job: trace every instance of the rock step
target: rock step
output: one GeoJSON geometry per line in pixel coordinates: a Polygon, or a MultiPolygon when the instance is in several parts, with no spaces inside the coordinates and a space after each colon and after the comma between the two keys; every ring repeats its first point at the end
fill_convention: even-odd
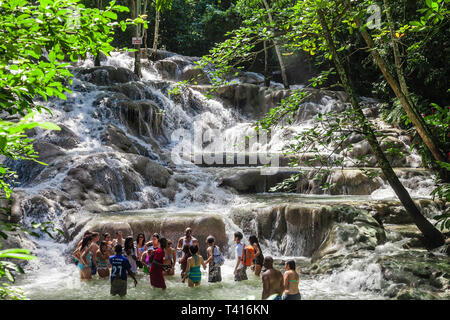
{"type": "MultiPolygon", "coordinates": [[[[193,236],[197,238],[199,242],[199,249],[203,257],[206,257],[206,239],[209,235],[213,235],[216,240],[216,244],[221,248],[223,253],[228,247],[228,237],[232,235],[226,235],[225,228],[225,224],[222,217],[218,214],[211,213],[207,214],[185,212],[179,213],[162,210],[160,212],[143,210],[135,212],[124,212],[115,214],[99,215],[98,218],[91,220],[86,226],[87,230],[99,232],[100,234],[109,233],[114,237],[117,231],[122,231],[124,238],[131,235],[135,240],[138,233],[144,233],[146,241],[150,241],[154,233],[159,233],[161,237],[164,237],[172,241],[172,247],[176,248],[178,239],[183,236],[186,228],[190,226],[193,230],[193,236]]],[[[81,236],[81,231],[80,233],[77,237],[81,236]]]]}
{"type": "MultiPolygon", "coordinates": [[[[256,193],[267,192],[273,187],[297,173],[301,173],[297,182],[290,182],[290,188],[291,192],[310,194],[323,194],[328,193],[332,195],[344,194],[349,195],[369,195],[374,191],[387,184],[379,168],[361,168],[369,172],[373,171],[380,173],[380,177],[370,178],[369,175],[359,169],[351,168],[331,168],[329,172],[323,172],[322,176],[318,176],[317,168],[309,167],[286,167],[264,168],[208,168],[220,180],[219,185],[225,187],[230,187],[241,193],[256,193]],[[320,188],[325,181],[335,186],[326,192],[320,188]]],[[[418,183],[427,184],[427,179],[431,179],[433,173],[429,170],[418,168],[395,168],[394,170],[400,178],[405,179],[405,186],[408,188],[416,188],[418,183]]]]}

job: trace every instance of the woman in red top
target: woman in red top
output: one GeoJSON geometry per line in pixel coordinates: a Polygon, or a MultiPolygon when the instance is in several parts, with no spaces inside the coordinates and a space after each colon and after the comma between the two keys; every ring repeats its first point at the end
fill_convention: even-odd
{"type": "Polygon", "coordinates": [[[150,270],[150,282],[153,287],[159,288],[166,289],[166,286],[163,274],[163,271],[167,268],[164,264],[165,251],[164,250],[167,245],[167,239],[163,237],[159,239],[159,248],[155,251],[153,259],[150,270]]]}

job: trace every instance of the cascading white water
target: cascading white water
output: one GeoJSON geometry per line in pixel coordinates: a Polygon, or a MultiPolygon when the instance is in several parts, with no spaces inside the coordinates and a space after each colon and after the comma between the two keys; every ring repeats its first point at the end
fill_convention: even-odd
{"type": "MultiPolygon", "coordinates": [[[[25,184],[19,189],[29,195],[37,195],[46,190],[59,189],[70,169],[82,164],[90,156],[114,152],[115,158],[102,158],[106,166],[117,172],[126,172],[130,166],[130,161],[111,146],[102,143],[102,136],[107,126],[111,124],[123,131],[132,142],[148,152],[158,163],[165,164],[160,154],[170,154],[175,149],[185,149],[195,153],[218,150],[206,145],[196,145],[189,139],[172,139],[175,130],[184,129],[193,136],[196,130],[202,133],[213,128],[225,140],[220,151],[237,152],[245,151],[242,138],[253,134],[252,121],[235,110],[227,108],[219,101],[206,99],[200,92],[190,88],[181,90],[181,102],[168,95],[166,89],[174,84],[169,81],[163,81],[151,62],[143,70],[143,77],[139,87],[139,94],[151,96],[163,113],[161,141],[157,141],[162,152],[157,150],[150,140],[131,133],[123,121],[111,113],[107,106],[108,100],[114,93],[109,87],[97,86],[78,78],[74,80],[73,93],[69,94],[66,102],[48,101],[54,116],[44,113],[36,116],[35,120],[57,122],[74,132],[79,141],[75,148],[66,151],[64,159],[70,159],[70,164],[54,172],[38,183],[25,184]],[[196,104],[195,108],[189,105],[193,100],[196,104]]],[[[115,199],[122,210],[149,209],[148,205],[165,208],[164,214],[168,217],[183,214],[183,209],[207,215],[213,212],[222,216],[228,237],[227,261],[222,270],[224,281],[219,284],[208,284],[204,273],[202,288],[190,290],[175,277],[168,277],[168,289],[164,293],[149,289],[148,279],[139,274],[140,283],[137,288],[129,288],[127,299],[207,299],[213,297],[217,299],[229,299],[244,298],[252,295],[259,298],[261,290],[260,279],[251,275],[249,281],[235,284],[233,280],[234,254],[232,233],[243,230],[229,218],[230,208],[254,201],[251,196],[239,195],[218,186],[217,176],[225,172],[224,168],[207,169],[201,168],[188,161],[178,158],[173,171],[173,179],[180,181],[178,191],[171,201],[160,189],[141,181],[136,182],[141,190],[135,192],[136,199],[115,199]]],[[[68,244],[55,242],[47,238],[37,241],[38,247],[36,254],[39,258],[27,266],[27,273],[18,283],[30,298],[49,299],[109,299],[109,282],[98,278],[90,282],[80,282],[78,270],[74,265],[66,262],[69,251],[80,238],[82,231],[78,231],[78,235],[68,244]]],[[[329,276],[307,277],[300,282],[300,290],[305,299],[382,298],[379,293],[381,272],[373,260],[358,261],[349,268],[329,276]]],[[[345,107],[341,102],[325,96],[319,104],[307,103],[293,125],[275,127],[272,131],[270,140],[255,147],[255,152],[279,152],[296,134],[312,125],[314,115],[345,107]]],[[[133,61],[126,53],[115,53],[101,64],[132,69],[133,61]]],[[[266,240],[262,243],[264,254],[287,260],[273,243],[266,240]]],[[[371,194],[375,199],[392,198],[392,193],[384,186],[371,194]]],[[[56,227],[61,227],[65,224],[57,211],[40,219],[46,220],[50,217],[56,223],[56,227]]],[[[96,217],[79,206],[76,216],[88,220],[96,217]]],[[[422,188],[414,196],[425,196],[429,189],[430,183],[421,179],[422,188]]],[[[88,68],[94,66],[91,59],[79,63],[79,67],[88,68]]],[[[24,218],[25,225],[35,218],[31,211],[24,218]]],[[[48,133],[38,129],[35,139],[40,139],[48,133]]],[[[234,172],[243,168],[236,167],[227,169],[234,172]]],[[[119,183],[118,188],[125,188],[124,184],[119,183]]],[[[151,210],[145,211],[141,214],[150,214],[151,210]]],[[[179,264],[175,273],[179,275],[179,264]]],[[[404,181],[407,186],[409,178],[404,181]]]]}

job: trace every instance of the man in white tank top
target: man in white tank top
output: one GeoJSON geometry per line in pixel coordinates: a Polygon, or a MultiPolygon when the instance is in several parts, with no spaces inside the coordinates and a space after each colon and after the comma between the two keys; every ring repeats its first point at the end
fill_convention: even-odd
{"type": "Polygon", "coordinates": [[[177,248],[178,251],[182,251],[184,246],[187,245],[191,246],[193,245],[197,245],[198,247],[198,240],[194,237],[192,235],[192,230],[189,226],[185,231],[185,236],[180,238],[178,241],[177,248]]]}

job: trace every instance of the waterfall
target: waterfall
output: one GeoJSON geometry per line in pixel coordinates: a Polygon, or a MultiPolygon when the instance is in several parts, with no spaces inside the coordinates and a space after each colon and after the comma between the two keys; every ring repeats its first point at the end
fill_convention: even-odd
{"type": "MultiPolygon", "coordinates": [[[[174,91],[176,80],[191,70],[192,59],[180,57],[170,59],[170,64],[178,63],[175,74],[171,75],[163,63],[143,62],[143,78],[138,81],[132,73],[133,60],[128,54],[116,52],[102,62],[103,67],[94,67],[92,59],[81,61],[72,69],[75,76],[71,90],[66,100],[50,99],[42,104],[52,110],[52,115],[42,112],[35,117],[35,121],[53,121],[62,127],[62,132],[48,132],[38,128],[31,133],[45,166],[21,161],[7,161],[20,175],[16,201],[20,202],[22,223],[29,226],[32,221],[54,221],[56,226],[66,232],[66,238],[58,237],[56,242],[46,237],[36,241],[38,258],[27,266],[27,274],[19,284],[33,297],[80,299],[107,298],[108,284],[97,278],[92,284],[80,282],[78,272],[70,257],[71,251],[87,229],[106,230],[129,230],[133,233],[145,231],[147,237],[154,232],[171,235],[174,245],[186,226],[196,226],[201,246],[209,232],[217,236],[227,258],[223,271],[224,277],[223,288],[207,287],[197,298],[243,298],[246,292],[260,296],[260,279],[255,277],[237,289],[233,284],[234,252],[233,233],[239,230],[245,234],[245,243],[251,234],[260,236],[263,253],[284,260],[293,257],[307,262],[327,236],[333,222],[321,205],[350,201],[368,201],[395,198],[382,177],[371,184],[358,169],[348,166],[342,172],[337,167],[326,179],[339,185],[334,193],[325,192],[313,183],[313,174],[306,173],[296,187],[299,194],[266,194],[270,188],[304,167],[288,168],[282,150],[302,131],[313,127],[317,113],[344,110],[349,107],[341,93],[317,93],[312,100],[304,104],[291,124],[284,123],[274,127],[268,136],[256,135],[252,123],[287,94],[275,85],[267,90],[238,80],[233,86],[222,88],[214,99],[206,99],[207,86],[186,86],[174,91]],[[277,160],[275,174],[264,172],[263,164],[272,163],[273,157],[277,160]],[[194,163],[196,158],[221,160],[207,165],[194,163]],[[236,216],[237,211],[248,214],[248,218],[236,216]],[[270,216],[269,222],[261,221],[263,215],[270,216]]],[[[366,297],[381,298],[369,291],[381,289],[380,270],[372,258],[364,262],[360,261],[343,271],[324,278],[309,278],[300,284],[306,297],[353,298],[366,297]],[[332,282],[336,293],[325,289],[332,282]],[[315,294],[311,288],[320,288],[315,294]]],[[[433,184],[431,173],[418,167],[418,155],[411,151],[399,171],[401,180],[415,197],[426,198],[433,184]]],[[[187,298],[190,294],[175,278],[171,278],[168,285],[175,288],[176,295],[167,290],[160,298],[187,298]]],[[[142,288],[129,290],[129,298],[155,298],[155,293],[143,292],[142,288]]],[[[404,138],[404,133],[395,133],[403,149],[409,149],[409,140],[404,138]]],[[[378,102],[365,99],[370,108],[378,108],[378,102]]],[[[364,150],[363,139],[356,139],[354,143],[364,150]]],[[[246,77],[258,79],[259,75],[249,73],[246,77]]]]}

